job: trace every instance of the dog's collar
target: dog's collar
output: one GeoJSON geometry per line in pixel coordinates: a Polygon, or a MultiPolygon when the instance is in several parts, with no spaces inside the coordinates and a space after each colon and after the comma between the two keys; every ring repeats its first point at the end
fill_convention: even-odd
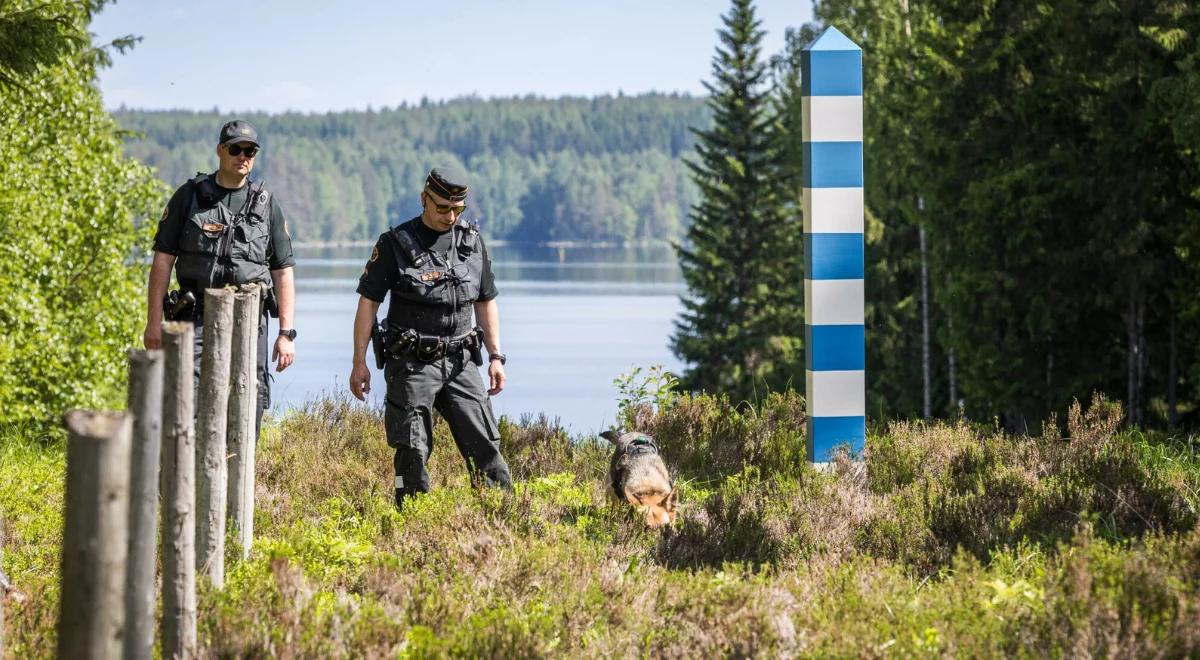
{"type": "Polygon", "coordinates": [[[632,454],[649,453],[658,453],[658,448],[655,442],[650,436],[643,434],[638,434],[635,438],[631,439],[629,443],[628,453],[632,454]]]}

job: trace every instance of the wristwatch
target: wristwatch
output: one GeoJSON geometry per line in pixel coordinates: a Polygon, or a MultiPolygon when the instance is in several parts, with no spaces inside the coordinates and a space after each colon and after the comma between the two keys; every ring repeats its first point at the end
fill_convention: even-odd
{"type": "Polygon", "coordinates": [[[506,365],[506,358],[505,354],[501,353],[492,353],[489,357],[489,361],[494,361],[498,360],[502,365],[506,365]]]}
{"type": "Polygon", "coordinates": [[[279,336],[286,337],[294,342],[297,336],[297,332],[295,328],[287,330],[280,329],[279,336]]]}

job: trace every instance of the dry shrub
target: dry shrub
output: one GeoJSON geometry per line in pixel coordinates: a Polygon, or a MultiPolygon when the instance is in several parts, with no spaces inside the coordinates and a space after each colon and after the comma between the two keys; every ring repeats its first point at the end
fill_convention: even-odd
{"type": "Polygon", "coordinates": [[[1096,540],[1091,526],[1081,524],[1071,545],[1063,546],[1047,568],[1046,607],[1049,617],[1033,631],[1039,638],[1037,644],[1050,648],[1057,648],[1074,657],[1194,657],[1200,646],[1200,528],[1180,537],[1150,536],[1145,544],[1126,549],[1096,540]]]}
{"type": "Polygon", "coordinates": [[[1015,436],[975,429],[960,423],[951,426],[893,425],[890,435],[868,440],[868,467],[873,491],[888,497],[881,516],[871,519],[862,538],[864,550],[906,563],[921,572],[931,572],[948,563],[958,547],[984,560],[994,551],[1028,540],[1050,547],[1071,537],[1080,519],[1096,521],[1099,532],[1111,539],[1137,537],[1155,531],[1182,532],[1196,524],[1196,514],[1181,492],[1140,460],[1134,443],[1135,433],[1120,429],[1120,407],[1097,395],[1086,412],[1078,403],[1070,409],[1067,440],[1059,436],[1055,423],[1048,424],[1042,437],[1015,436]]]}
{"type": "Polygon", "coordinates": [[[791,566],[820,554],[843,558],[855,555],[862,530],[880,505],[880,498],[868,491],[863,468],[842,457],[829,474],[806,468],[795,477],[764,477],[759,469],[752,466],[725,481],[713,494],[688,511],[673,533],[664,535],[658,546],[658,561],[671,568],[716,566],[735,561],[760,565],[791,566]]]}
{"type": "Polygon", "coordinates": [[[267,425],[257,452],[256,508],[267,511],[271,520],[289,520],[304,515],[319,516],[319,505],[327,499],[342,497],[361,504],[376,495],[392,498],[393,471],[390,451],[385,440],[381,416],[378,410],[360,404],[343,395],[309,403],[285,417],[276,428],[267,425]]]}
{"type": "Polygon", "coordinates": [[[977,443],[978,439],[963,420],[948,424],[920,420],[891,422],[885,434],[869,436],[865,449],[865,461],[871,489],[878,493],[887,493],[912,483],[919,478],[936,478],[944,474],[949,467],[952,458],[966,447],[977,443]]]}
{"type": "Polygon", "coordinates": [[[582,479],[601,479],[607,467],[607,462],[611,447],[606,441],[595,441],[573,440],[556,418],[551,419],[540,413],[536,417],[525,415],[515,424],[505,418],[500,420],[501,445],[514,479],[523,480],[555,473],[570,472],[582,479]]]}
{"type": "Polygon", "coordinates": [[[805,401],[799,393],[789,391],[782,393],[770,393],[761,405],[739,410],[724,396],[682,395],[664,410],[654,415],[637,415],[638,430],[654,436],[667,463],[683,475],[701,479],[708,479],[739,473],[745,466],[755,466],[767,474],[797,474],[805,465],[805,401]]]}

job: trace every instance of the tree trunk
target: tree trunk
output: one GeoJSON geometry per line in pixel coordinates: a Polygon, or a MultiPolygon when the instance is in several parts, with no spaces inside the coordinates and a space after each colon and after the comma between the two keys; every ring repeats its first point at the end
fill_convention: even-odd
{"type": "Polygon", "coordinates": [[[195,658],[197,647],[197,615],[195,573],[195,507],[194,378],[193,327],[190,322],[164,323],[163,338],[165,357],[162,470],[163,483],[162,580],[163,631],[162,636],[162,658],[195,658]]]}
{"type": "Polygon", "coordinates": [[[230,363],[233,334],[234,291],[230,289],[209,289],[205,291],[203,342],[200,387],[197,397],[197,453],[198,459],[197,488],[196,551],[196,570],[207,575],[216,589],[224,588],[225,529],[227,485],[227,455],[226,438],[230,383],[230,363]]]}
{"type": "Polygon", "coordinates": [[[950,409],[955,416],[961,416],[962,412],[961,408],[958,403],[958,397],[956,379],[956,359],[953,341],[953,325],[952,318],[947,314],[947,325],[951,340],[947,348],[948,366],[948,379],[949,401],[950,409]]]}
{"type": "Polygon", "coordinates": [[[1145,384],[1148,365],[1148,349],[1145,328],[1145,318],[1146,306],[1144,297],[1139,296],[1138,302],[1136,327],[1137,335],[1136,339],[1138,348],[1137,353],[1138,358],[1137,367],[1137,386],[1138,390],[1136,398],[1137,404],[1137,417],[1139,426],[1145,426],[1145,404],[1146,388],[1145,384]]]}
{"type": "MultiPolygon", "coordinates": [[[[930,340],[929,315],[929,280],[927,259],[928,255],[925,229],[922,225],[919,229],[919,238],[921,262],[921,294],[922,326],[922,364],[923,386],[923,417],[928,418],[932,416],[931,389],[930,340]]],[[[919,203],[919,207],[923,207],[923,203],[919,203]]]]}
{"type": "Polygon", "coordinates": [[[1127,303],[1126,319],[1127,343],[1127,396],[1126,403],[1128,423],[1132,426],[1138,426],[1137,413],[1137,403],[1136,399],[1137,387],[1136,379],[1137,371],[1136,367],[1137,363],[1136,319],[1135,298],[1133,291],[1130,291],[1127,303]]]}
{"type": "Polygon", "coordinates": [[[1044,405],[1047,413],[1052,410],[1054,405],[1053,388],[1054,354],[1052,351],[1047,354],[1046,362],[1045,387],[1044,405]]]}
{"type": "Polygon", "coordinates": [[[1130,290],[1126,319],[1128,353],[1127,357],[1128,385],[1127,392],[1128,422],[1130,426],[1141,428],[1144,424],[1144,408],[1143,403],[1146,366],[1146,348],[1144,327],[1145,317],[1145,301],[1137,287],[1130,290]]]}
{"type": "Polygon", "coordinates": [[[1178,368],[1177,364],[1178,360],[1176,326],[1176,313],[1175,304],[1171,300],[1169,307],[1168,383],[1167,393],[1168,405],[1168,430],[1174,433],[1177,423],[1177,390],[1178,368]]]}
{"type": "Polygon", "coordinates": [[[231,458],[228,484],[229,516],[233,521],[244,558],[248,558],[253,537],[254,458],[256,435],[257,377],[257,339],[260,308],[260,294],[258,285],[242,286],[235,298],[234,306],[233,339],[231,354],[231,387],[228,404],[228,429],[227,436],[231,458]]]}
{"type": "Polygon", "coordinates": [[[123,413],[72,410],[64,416],[68,434],[66,483],[58,640],[58,658],[120,658],[123,650],[124,632],[124,591],[128,546],[130,451],[133,418],[123,413]]]}
{"type": "Polygon", "coordinates": [[[125,601],[125,657],[131,660],[149,660],[153,654],[156,606],[155,581],[158,503],[159,499],[159,470],[161,455],[163,368],[163,352],[158,350],[129,352],[128,410],[133,417],[130,480],[129,538],[125,601]]]}

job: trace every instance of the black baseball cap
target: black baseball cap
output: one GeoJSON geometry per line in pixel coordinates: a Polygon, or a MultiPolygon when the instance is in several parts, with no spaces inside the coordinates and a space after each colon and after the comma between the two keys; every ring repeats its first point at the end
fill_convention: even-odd
{"type": "Polygon", "coordinates": [[[219,144],[247,142],[260,147],[257,137],[257,130],[247,122],[240,120],[233,120],[223,125],[220,132],[219,144]]]}

